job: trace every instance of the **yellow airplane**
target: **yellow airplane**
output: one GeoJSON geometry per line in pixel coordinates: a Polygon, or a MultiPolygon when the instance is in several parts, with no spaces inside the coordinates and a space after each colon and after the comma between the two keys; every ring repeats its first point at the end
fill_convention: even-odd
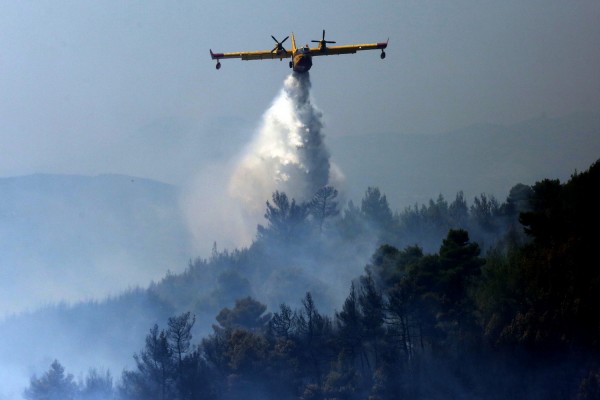
{"type": "Polygon", "coordinates": [[[388,42],[382,42],[370,44],[357,44],[338,46],[327,46],[337,42],[325,40],[325,30],[323,30],[323,35],[321,40],[312,40],[312,42],[319,43],[318,47],[311,48],[307,45],[297,48],[293,32],[291,35],[292,51],[286,50],[282,45],[290,36],[287,37],[280,42],[273,36],[271,36],[276,43],[275,47],[272,50],[222,53],[214,53],[210,49],[211,59],[217,60],[216,69],[221,69],[220,59],[239,58],[242,60],[254,60],[291,58],[289,65],[295,72],[302,73],[309,71],[312,65],[312,57],[319,56],[346,54],[352,54],[362,50],[372,50],[381,49],[381,59],[385,58],[386,54],[384,50],[387,46],[388,42]]]}

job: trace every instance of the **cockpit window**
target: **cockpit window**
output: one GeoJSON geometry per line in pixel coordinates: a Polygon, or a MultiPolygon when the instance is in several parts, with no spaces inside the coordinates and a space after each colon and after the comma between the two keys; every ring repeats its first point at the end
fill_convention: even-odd
{"type": "Polygon", "coordinates": [[[305,54],[307,54],[309,52],[309,48],[307,47],[303,47],[299,49],[300,53],[305,54]]]}

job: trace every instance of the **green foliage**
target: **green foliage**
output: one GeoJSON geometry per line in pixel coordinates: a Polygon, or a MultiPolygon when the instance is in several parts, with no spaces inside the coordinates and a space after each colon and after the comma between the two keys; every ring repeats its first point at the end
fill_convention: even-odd
{"type": "Polygon", "coordinates": [[[271,239],[287,243],[298,237],[301,237],[306,234],[307,226],[307,218],[309,214],[309,206],[306,204],[297,204],[295,199],[289,200],[287,195],[283,192],[276,191],[272,196],[273,205],[268,200],[266,203],[267,210],[264,216],[268,222],[268,226],[263,228],[262,224],[258,226],[258,234],[259,238],[271,239]]]}
{"type": "Polygon", "coordinates": [[[492,232],[496,231],[498,228],[496,223],[500,210],[500,206],[497,200],[493,196],[488,198],[486,194],[482,194],[478,197],[475,197],[473,204],[471,207],[471,214],[476,223],[485,231],[492,232]]]}
{"type": "Polygon", "coordinates": [[[155,324],[146,337],[145,342],[145,348],[139,353],[134,355],[135,360],[138,371],[124,371],[122,379],[123,381],[122,392],[128,397],[134,399],[150,399],[165,400],[173,395],[172,377],[176,371],[172,352],[168,342],[166,331],[159,331],[158,325],[155,324]]]}
{"type": "Polygon", "coordinates": [[[338,222],[337,229],[344,240],[350,242],[354,243],[362,238],[366,231],[364,217],[359,207],[356,206],[352,200],[347,203],[347,207],[343,210],[342,217],[338,222]]]}
{"type": "Polygon", "coordinates": [[[77,385],[74,383],[72,374],[65,374],[65,369],[56,359],[51,365],[49,370],[40,378],[34,377],[31,378],[30,387],[24,393],[25,398],[29,400],[74,400],[77,393],[77,385]]]}
{"type": "MultiPolygon", "coordinates": [[[[376,188],[368,188],[360,208],[350,203],[333,225],[323,222],[338,215],[335,188],[323,188],[309,205],[297,205],[283,193],[273,193],[273,204],[267,201],[267,228],[260,227],[258,239],[250,248],[230,253],[214,251],[210,260],[198,260],[181,276],[165,277],[164,286],[156,285],[151,290],[160,305],[189,282],[211,293],[201,299],[188,288],[178,306],[203,303],[208,311],[225,300],[230,289],[243,294],[232,308],[223,308],[217,313],[213,332],[194,347],[191,334],[195,319],[190,311],[168,319],[166,331],[154,326],[147,335],[144,348],[135,355],[136,371],[124,371],[119,391],[123,399],[232,399],[255,398],[300,399],[350,399],[536,398],[597,398],[599,386],[598,361],[600,354],[600,272],[594,263],[600,222],[596,191],[600,183],[600,162],[585,172],[573,175],[567,184],[547,179],[532,186],[515,185],[504,204],[482,193],[469,208],[461,191],[450,204],[442,196],[394,216],[384,195],[376,188]],[[278,288],[280,294],[305,284],[288,264],[307,259],[319,267],[362,244],[380,243],[363,274],[351,282],[349,293],[333,319],[319,311],[320,300],[309,291],[300,301],[302,307],[295,309],[283,303],[274,314],[247,293],[267,281],[278,288]],[[308,234],[324,228],[328,235],[318,235],[325,244],[314,249],[308,234]],[[517,223],[518,216],[530,239],[524,242],[517,223]],[[482,255],[480,242],[488,243],[488,251],[482,255]],[[325,240],[338,229],[339,239],[325,240]],[[410,242],[416,233],[423,241],[410,242]]],[[[33,378],[25,397],[40,400],[54,388],[64,388],[64,399],[83,394],[57,361],[41,379],[33,378]]],[[[112,378],[91,372],[85,387],[111,390],[112,378]]]]}
{"type": "Polygon", "coordinates": [[[109,371],[102,373],[95,369],[91,369],[85,379],[85,385],[81,388],[79,397],[83,400],[109,400],[114,398],[113,379],[109,371]]]}
{"type": "Polygon", "coordinates": [[[362,342],[364,335],[362,323],[363,316],[354,284],[352,284],[350,292],[344,303],[341,311],[335,315],[337,324],[337,329],[340,335],[340,344],[344,354],[348,357],[354,359],[361,350],[362,342]]]}
{"type": "Polygon", "coordinates": [[[386,196],[381,194],[379,188],[369,186],[361,203],[361,211],[370,222],[377,228],[384,229],[389,225],[392,220],[392,212],[389,206],[386,196]]]}
{"type": "Polygon", "coordinates": [[[533,195],[530,200],[532,211],[521,214],[520,221],[525,227],[525,232],[533,237],[541,244],[551,244],[552,240],[561,240],[566,232],[566,223],[564,211],[561,202],[561,183],[557,180],[549,180],[547,179],[536,183],[533,187],[533,195]]]}
{"type": "Polygon", "coordinates": [[[241,328],[253,331],[259,331],[265,329],[271,317],[271,313],[265,314],[266,306],[253,299],[251,297],[235,300],[235,306],[233,309],[223,308],[216,318],[220,325],[221,329],[229,330],[237,328],[241,328]]]}
{"type": "Polygon", "coordinates": [[[337,216],[340,212],[338,202],[335,200],[338,195],[338,191],[331,186],[325,186],[317,191],[310,203],[308,204],[309,210],[319,228],[319,232],[323,232],[324,224],[327,219],[337,216]]]}
{"type": "Polygon", "coordinates": [[[525,285],[522,291],[512,290],[520,295],[518,310],[506,328],[506,340],[521,343],[537,351],[562,351],[566,349],[584,347],[598,352],[600,348],[600,313],[596,305],[600,303],[600,272],[593,262],[596,257],[597,228],[600,224],[600,215],[595,198],[596,189],[600,183],[600,163],[596,162],[587,172],[573,175],[565,185],[555,180],[544,180],[534,185],[529,212],[521,213],[521,222],[525,225],[526,231],[533,239],[533,243],[523,247],[516,262],[519,273],[525,285]]]}
{"type": "Polygon", "coordinates": [[[137,370],[133,371],[127,370],[123,371],[120,393],[124,399],[147,399],[168,400],[190,399],[199,398],[199,393],[204,393],[204,398],[211,399],[215,391],[209,382],[211,374],[201,353],[192,347],[191,341],[192,337],[191,332],[196,318],[191,313],[187,312],[177,316],[169,318],[167,330],[162,330],[155,324],[146,337],[144,349],[134,355],[137,370]]]}
{"type": "Polygon", "coordinates": [[[171,353],[176,357],[180,364],[183,360],[184,356],[190,351],[192,335],[191,330],[195,322],[195,317],[189,311],[179,316],[169,318],[168,323],[167,337],[171,353]]]}
{"type": "Polygon", "coordinates": [[[476,302],[480,317],[484,336],[492,345],[497,346],[509,340],[509,323],[520,310],[520,304],[525,297],[525,284],[520,267],[520,250],[513,246],[505,251],[498,249],[491,251],[486,258],[486,264],[482,269],[482,276],[475,292],[476,302]]]}
{"type": "Polygon", "coordinates": [[[249,331],[245,329],[235,329],[228,335],[226,355],[229,363],[229,368],[236,373],[242,373],[251,374],[257,369],[264,368],[264,363],[267,356],[267,351],[268,345],[265,337],[261,334],[249,331]]]}
{"type": "Polygon", "coordinates": [[[291,337],[292,333],[297,322],[297,315],[289,306],[284,303],[280,305],[280,313],[274,313],[269,323],[269,331],[271,335],[277,338],[287,339],[291,337]]]}
{"type": "Polygon", "coordinates": [[[468,225],[469,215],[468,206],[462,191],[459,191],[456,195],[455,199],[448,207],[448,211],[449,227],[456,228],[466,228],[468,225]]]}

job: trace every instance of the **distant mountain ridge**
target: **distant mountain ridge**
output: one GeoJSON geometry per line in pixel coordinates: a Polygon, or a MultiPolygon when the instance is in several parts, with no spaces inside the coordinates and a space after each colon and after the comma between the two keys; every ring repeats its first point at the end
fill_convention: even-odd
{"type": "MultiPolygon", "coordinates": [[[[160,278],[169,270],[177,272],[184,269],[189,259],[194,257],[191,240],[180,208],[178,187],[148,179],[112,174],[92,176],[35,174],[0,179],[0,316],[46,303],[85,298],[102,298],[108,294],[116,294],[130,286],[143,285],[160,278]]],[[[347,178],[346,198],[358,201],[368,186],[377,186],[386,194],[393,210],[401,210],[406,206],[425,202],[441,193],[450,200],[461,189],[468,200],[482,193],[492,194],[503,200],[511,187],[518,183],[532,184],[539,179],[558,178],[564,181],[576,170],[583,170],[600,157],[600,114],[583,113],[557,118],[541,117],[510,125],[480,124],[442,134],[428,135],[386,134],[327,138],[332,152],[332,161],[339,165],[347,178]]]]}
{"type": "Polygon", "coordinates": [[[190,239],[178,204],[179,190],[174,186],[150,180],[121,175],[105,175],[91,176],[37,174],[0,179],[0,315],[62,300],[75,301],[84,298],[103,298],[109,294],[116,294],[130,287],[147,284],[154,279],[159,279],[169,270],[177,271],[185,268],[187,260],[192,257],[190,239]]]}

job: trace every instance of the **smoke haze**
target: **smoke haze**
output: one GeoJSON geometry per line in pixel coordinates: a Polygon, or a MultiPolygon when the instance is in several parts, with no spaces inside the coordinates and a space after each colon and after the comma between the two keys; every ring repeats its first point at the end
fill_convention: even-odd
{"type": "MultiPolygon", "coordinates": [[[[251,244],[272,192],[279,189],[299,201],[310,199],[315,189],[328,183],[356,202],[368,186],[380,187],[395,210],[435,198],[440,192],[449,200],[461,189],[468,199],[483,192],[503,198],[516,182],[531,184],[541,178],[567,179],[573,171],[587,168],[600,155],[600,100],[599,1],[574,2],[385,2],[342,7],[337,3],[309,2],[294,10],[299,26],[290,26],[289,9],[294,4],[235,2],[202,3],[186,0],[174,4],[150,1],[143,8],[133,2],[76,3],[58,0],[49,3],[5,2],[0,18],[3,33],[0,37],[0,121],[0,179],[43,173],[95,176],[106,173],[123,175],[117,190],[104,185],[70,202],[74,184],[57,185],[56,197],[40,190],[38,182],[18,196],[0,182],[0,326],[5,340],[0,349],[0,400],[19,398],[32,373],[42,374],[55,357],[76,374],[91,366],[108,367],[117,377],[123,365],[119,356],[131,363],[149,327],[175,313],[155,299],[122,301],[112,308],[83,305],[80,312],[53,312],[40,307],[63,300],[76,306],[78,301],[101,298],[164,276],[167,270],[179,274],[191,256],[207,257],[215,241],[222,250],[251,244]],[[291,74],[280,88],[287,71],[286,62],[228,62],[218,74],[208,59],[208,47],[221,51],[258,49],[292,29],[301,40],[317,38],[323,28],[338,43],[392,39],[387,59],[381,63],[376,52],[340,57],[320,57],[310,76],[291,74]],[[174,185],[123,199],[124,187],[139,188],[140,180],[131,181],[131,175],[174,185]],[[338,15],[323,27],[323,20],[314,16],[315,8],[323,15],[338,15]],[[30,314],[4,318],[29,308],[30,314]],[[327,118],[315,107],[314,95],[327,118]]],[[[329,254],[332,260],[314,256],[314,263],[285,259],[261,286],[251,286],[271,308],[287,296],[297,301],[304,288],[347,296],[348,283],[364,267],[362,256],[373,253],[375,242],[353,247],[356,253],[329,254]]],[[[231,266],[230,280],[200,271],[196,282],[183,275],[198,303],[213,300],[212,287],[234,288],[247,277],[231,266]]],[[[332,296],[332,307],[340,307],[339,297],[332,296]]],[[[223,289],[230,297],[241,292],[223,289]]],[[[185,311],[191,306],[175,303],[185,311]]]]}
{"type": "Polygon", "coordinates": [[[232,196],[239,199],[254,212],[263,210],[265,202],[275,190],[283,191],[291,197],[301,201],[309,200],[319,188],[325,186],[333,180],[339,181],[340,176],[331,165],[329,152],[324,143],[322,129],[322,114],[312,103],[310,93],[311,84],[309,74],[292,73],[285,81],[283,89],[263,117],[262,124],[257,135],[247,149],[237,166],[229,182],[229,190],[232,196]]]}
{"type": "Polygon", "coordinates": [[[330,161],[330,153],[324,142],[322,113],[313,103],[310,92],[311,86],[309,74],[292,73],[286,78],[279,94],[265,113],[253,139],[240,156],[230,165],[224,164],[210,168],[198,176],[187,196],[186,206],[191,223],[191,229],[200,247],[205,249],[215,241],[228,247],[249,244],[255,232],[256,225],[262,222],[266,202],[275,191],[285,192],[289,197],[301,201],[308,201],[321,188],[329,184],[337,186],[343,182],[343,176],[339,168],[330,161]],[[210,186],[212,182],[228,181],[228,192],[223,194],[222,189],[210,186]],[[206,231],[219,237],[205,238],[206,231]],[[212,209],[212,213],[204,213],[205,209],[212,209]]]}

